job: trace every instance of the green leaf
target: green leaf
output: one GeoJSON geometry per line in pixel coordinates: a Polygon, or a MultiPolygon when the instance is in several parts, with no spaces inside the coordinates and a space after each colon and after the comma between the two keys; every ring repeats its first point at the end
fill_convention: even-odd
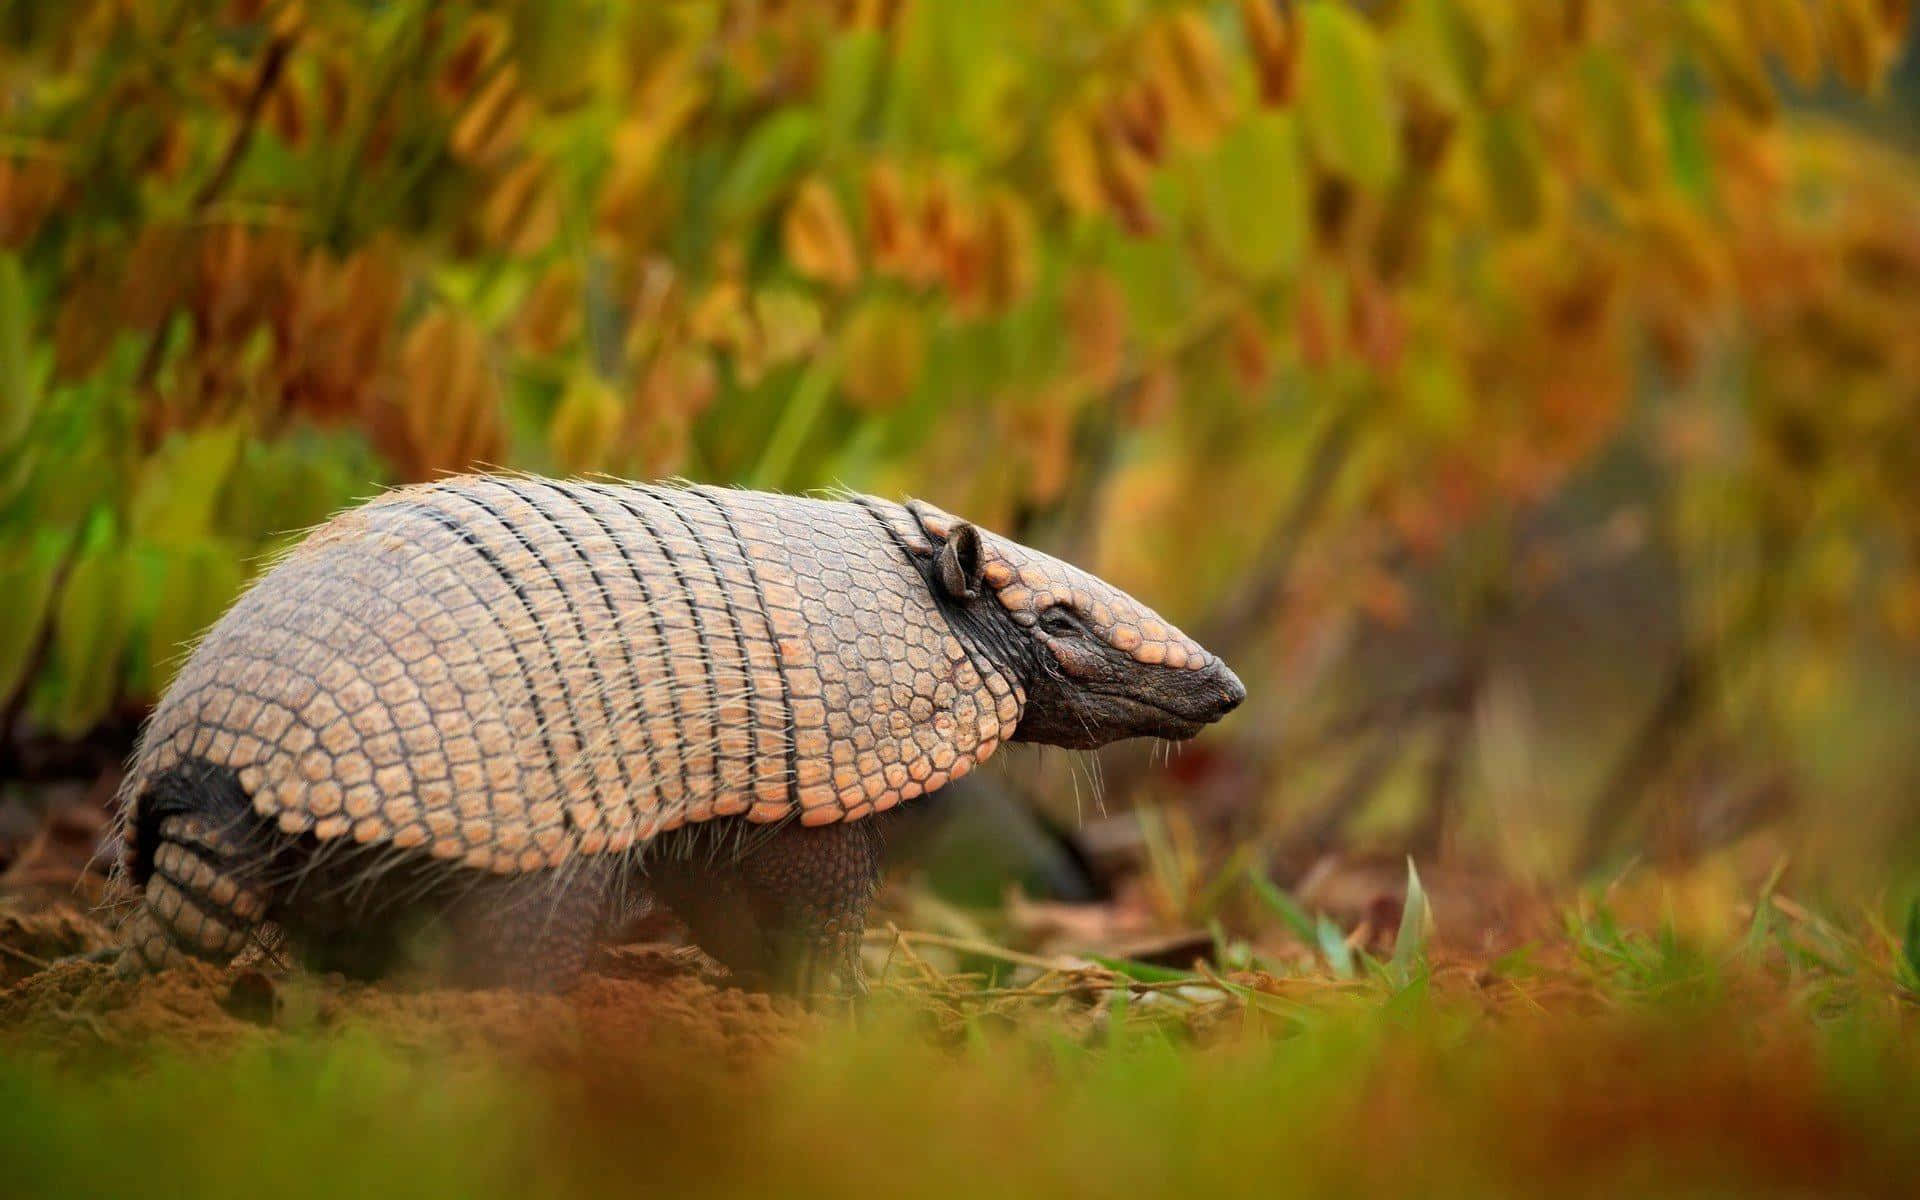
{"type": "Polygon", "coordinates": [[[1619,186],[1638,190],[1646,181],[1650,156],[1649,131],[1632,82],[1614,57],[1592,48],[1581,57],[1580,72],[1590,124],[1595,131],[1603,164],[1619,186]]]}
{"type": "Polygon", "coordinates": [[[1327,165],[1362,188],[1381,189],[1391,182],[1399,167],[1397,112],[1379,40],[1372,26],[1343,3],[1321,2],[1303,9],[1306,86],[1301,98],[1302,114],[1315,151],[1327,165]]]}
{"type": "Polygon", "coordinates": [[[1123,958],[1087,953],[1084,957],[1117,974],[1136,981],[1149,983],[1201,981],[1201,977],[1192,972],[1123,958]]]}
{"type": "Polygon", "coordinates": [[[1108,1005],[1108,1027],[1110,1036],[1116,1037],[1122,1033],[1128,1020],[1131,1006],[1131,990],[1125,986],[1117,986],[1110,991],[1108,1005]]]}
{"type": "Polygon", "coordinates": [[[61,685],[49,718],[55,732],[68,737],[83,736],[105,715],[120,692],[121,661],[128,634],[127,608],[124,602],[124,558],[119,546],[105,543],[83,551],[68,576],[57,601],[52,658],[61,685]]]}
{"type": "Polygon", "coordinates": [[[782,365],[813,349],[819,343],[823,322],[819,304],[803,291],[792,288],[772,287],[756,293],[753,314],[762,338],[762,352],[768,366],[782,365]]]}
{"type": "Polygon", "coordinates": [[[1458,111],[1469,107],[1483,92],[1492,54],[1488,39],[1474,17],[1463,10],[1458,0],[1413,0],[1395,27],[1395,49],[1399,67],[1447,108],[1458,111]]]}
{"type": "Polygon", "coordinates": [[[1194,271],[1194,257],[1170,237],[1149,238],[1117,238],[1109,245],[1108,258],[1127,300],[1128,314],[1150,348],[1159,348],[1182,332],[1202,298],[1202,286],[1194,271]]]}
{"type": "Polygon", "coordinates": [[[926,335],[924,320],[913,306],[884,294],[869,301],[849,317],[840,333],[841,389],[853,401],[871,411],[884,411],[905,400],[919,383],[925,359],[926,335]]]}
{"type": "Polygon", "coordinates": [[[1669,152],[1669,165],[1674,179],[1685,193],[1697,203],[1704,205],[1711,200],[1713,167],[1705,133],[1706,110],[1696,81],[1684,78],[1666,89],[1663,113],[1669,152]]]}
{"type": "Polygon", "coordinates": [[[151,694],[157,695],[171,679],[192,644],[226,610],[245,584],[245,571],[235,551],[221,542],[205,540],[185,546],[162,549],[157,582],[154,588],[152,613],[146,628],[142,681],[151,694]]]}
{"type": "Polygon", "coordinates": [[[31,307],[23,271],[15,254],[0,254],[0,448],[11,448],[28,427],[38,406],[38,389],[29,366],[31,307]]]}
{"type": "Polygon", "coordinates": [[[1300,260],[1308,235],[1308,194],[1297,125],[1292,113],[1261,108],[1239,123],[1198,166],[1202,212],[1216,251],[1247,278],[1260,279],[1294,270],[1300,260]]]}
{"type": "Polygon", "coordinates": [[[812,112],[789,108],[759,123],[749,136],[720,187],[716,206],[717,214],[723,224],[741,223],[753,219],[803,167],[820,137],[820,121],[812,112]]]}
{"type": "Polygon", "coordinates": [[[1270,909],[1307,945],[1316,945],[1317,936],[1313,920],[1294,898],[1276,885],[1258,869],[1250,868],[1246,874],[1249,885],[1256,896],[1270,909]]]}
{"type": "Polygon", "coordinates": [[[0,560],[0,594],[6,597],[8,616],[0,625],[0,698],[12,696],[22,680],[45,621],[54,592],[54,583],[71,537],[43,530],[26,545],[19,546],[0,560]]]}
{"type": "Polygon", "coordinates": [[[236,464],[244,438],[237,423],[171,436],[144,465],[131,503],[130,524],[133,535],[142,540],[171,544],[181,544],[205,536],[212,523],[214,507],[236,464]]]}
{"type": "Polygon", "coordinates": [[[838,372],[839,364],[836,348],[831,344],[818,351],[802,373],[789,402],[782,406],[778,422],[767,437],[758,462],[749,477],[751,487],[777,490],[788,481],[800,452],[825,408],[838,372]]]}
{"type": "Polygon", "coordinates": [[[1520,113],[1513,108],[1487,112],[1481,130],[1480,145],[1483,167],[1494,212],[1503,227],[1515,231],[1526,230],[1538,224],[1544,213],[1545,203],[1541,161],[1531,130],[1520,113]]]}
{"type": "Polygon", "coordinates": [[[882,41],[877,31],[863,29],[842,33],[834,38],[827,50],[820,102],[821,119],[826,140],[842,144],[856,137],[869,108],[873,85],[882,56],[882,41]]]}
{"type": "Polygon", "coordinates": [[[1407,861],[1408,875],[1405,901],[1390,964],[1399,979],[1404,980],[1415,961],[1423,954],[1431,918],[1429,904],[1413,861],[1410,855],[1407,861]]]}
{"type": "Polygon", "coordinates": [[[1916,896],[1909,903],[1906,919],[1901,955],[1905,986],[1910,990],[1920,991],[1920,896],[1916,896]]]}
{"type": "Polygon", "coordinates": [[[1317,919],[1315,938],[1322,953],[1335,973],[1343,978],[1352,978],[1357,972],[1351,948],[1347,944],[1345,935],[1333,921],[1322,913],[1317,919]]]}

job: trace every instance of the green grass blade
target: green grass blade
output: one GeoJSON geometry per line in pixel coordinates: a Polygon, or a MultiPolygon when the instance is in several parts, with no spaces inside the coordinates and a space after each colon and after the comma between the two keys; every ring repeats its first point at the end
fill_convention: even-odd
{"type": "Polygon", "coordinates": [[[1397,981],[1404,981],[1413,964],[1423,955],[1431,918],[1430,907],[1414,862],[1410,855],[1407,860],[1408,876],[1405,901],[1390,963],[1397,981]]]}

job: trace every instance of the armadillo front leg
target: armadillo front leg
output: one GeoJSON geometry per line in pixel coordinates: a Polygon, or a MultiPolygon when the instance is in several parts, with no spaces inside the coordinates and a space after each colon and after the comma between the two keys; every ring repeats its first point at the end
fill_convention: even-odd
{"type": "Polygon", "coordinates": [[[878,880],[880,843],[872,820],[808,828],[792,822],[771,830],[751,830],[737,853],[661,860],[649,866],[649,889],[684,921],[701,947],[740,975],[805,995],[832,988],[858,995],[867,990],[859,954],[866,917],[878,880]]]}

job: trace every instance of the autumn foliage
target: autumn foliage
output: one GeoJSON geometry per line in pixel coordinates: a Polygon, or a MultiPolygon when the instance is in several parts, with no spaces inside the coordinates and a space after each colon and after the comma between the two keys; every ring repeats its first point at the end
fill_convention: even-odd
{"type": "Polygon", "coordinates": [[[1237,3],[871,0],[647,4],[70,1],[9,7],[0,32],[0,358],[0,736],[77,739],[151,700],[184,645],[288,536],[380,485],[477,465],[916,494],[1083,559],[1245,661],[1257,697],[1237,733],[1245,785],[1286,815],[1317,806],[1282,787],[1297,714],[1352,698],[1325,668],[1388,644],[1407,654],[1352,678],[1437,684],[1380,729],[1399,746],[1432,733],[1414,828],[1448,842],[1461,826],[1459,742],[1502,696],[1500,638],[1520,613],[1616,570],[1660,595],[1672,622],[1653,642],[1616,772],[1603,772],[1573,859],[1598,861],[1663,779],[1751,777],[1752,746],[1826,697],[1860,649],[1920,640],[1920,170],[1909,156],[1799,108],[1817,90],[1875,94],[1908,43],[1904,0],[1241,0],[1237,3]]]}

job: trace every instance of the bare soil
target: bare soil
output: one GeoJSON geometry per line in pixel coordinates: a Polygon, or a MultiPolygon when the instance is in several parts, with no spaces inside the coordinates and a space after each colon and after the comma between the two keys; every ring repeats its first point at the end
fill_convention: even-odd
{"type": "Polygon", "coordinates": [[[626,945],[606,950],[576,987],[557,995],[364,983],[285,970],[258,955],[225,968],[192,966],[132,980],[118,978],[111,964],[74,957],[112,945],[111,933],[93,917],[64,903],[28,909],[17,899],[0,903],[0,1048],[48,1054],[63,1061],[138,1061],[157,1051],[214,1052],[296,1036],[367,1033],[393,1046],[559,1064],[681,1057],[716,1065],[748,1065],[794,1043],[817,1020],[797,1003],[737,988],[694,950],[663,944],[626,945]]]}

